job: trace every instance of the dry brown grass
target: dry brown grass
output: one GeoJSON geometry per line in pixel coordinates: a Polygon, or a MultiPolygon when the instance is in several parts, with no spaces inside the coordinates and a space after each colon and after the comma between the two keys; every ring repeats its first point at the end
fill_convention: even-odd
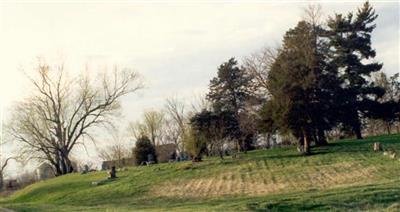
{"type": "Polygon", "coordinates": [[[298,191],[310,189],[319,189],[319,190],[365,183],[372,182],[377,171],[375,167],[364,167],[357,163],[353,162],[344,162],[328,165],[305,167],[299,170],[299,167],[293,166],[282,167],[268,166],[266,162],[255,162],[242,164],[234,170],[227,170],[211,177],[205,177],[190,179],[182,181],[169,181],[160,185],[156,185],[151,189],[149,193],[156,196],[173,197],[213,197],[229,195],[238,195],[255,196],[292,191],[298,191]]]}

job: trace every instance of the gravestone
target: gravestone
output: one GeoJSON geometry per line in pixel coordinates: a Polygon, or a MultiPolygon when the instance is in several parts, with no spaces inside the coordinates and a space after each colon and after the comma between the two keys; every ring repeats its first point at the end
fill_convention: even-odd
{"type": "Polygon", "coordinates": [[[83,169],[81,173],[82,174],[87,174],[89,171],[89,166],[88,165],[84,165],[83,169]]]}
{"type": "Polygon", "coordinates": [[[304,145],[298,145],[297,147],[297,151],[302,154],[304,153],[304,145]]]}
{"type": "Polygon", "coordinates": [[[376,141],[373,145],[373,150],[376,152],[384,150],[383,149],[381,143],[377,142],[376,141]]]}
{"type": "Polygon", "coordinates": [[[156,163],[155,162],[154,155],[152,154],[148,154],[147,156],[147,160],[146,164],[148,165],[156,163]]]}
{"type": "Polygon", "coordinates": [[[108,179],[112,179],[117,178],[116,173],[116,167],[114,166],[112,166],[111,171],[109,173],[110,177],[109,175],[108,179]]]}

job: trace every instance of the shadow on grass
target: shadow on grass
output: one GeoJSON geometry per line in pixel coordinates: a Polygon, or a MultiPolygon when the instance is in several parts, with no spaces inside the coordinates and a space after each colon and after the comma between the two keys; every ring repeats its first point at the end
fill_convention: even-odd
{"type": "Polygon", "coordinates": [[[282,199],[279,198],[268,201],[256,201],[247,204],[247,208],[252,211],[309,211],[313,210],[324,211],[342,211],[355,210],[357,211],[372,210],[387,208],[400,201],[400,186],[394,187],[392,182],[388,184],[356,186],[343,190],[338,190],[336,189],[325,192],[306,192],[295,195],[289,195],[288,198],[282,199]]]}

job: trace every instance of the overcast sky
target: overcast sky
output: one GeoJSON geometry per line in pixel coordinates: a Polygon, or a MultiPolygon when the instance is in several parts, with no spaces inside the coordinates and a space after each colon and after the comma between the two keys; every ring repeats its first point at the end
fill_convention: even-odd
{"type": "MultiPolygon", "coordinates": [[[[99,3],[0,3],[0,91],[4,117],[7,117],[12,101],[22,97],[26,92],[27,87],[22,72],[28,72],[34,68],[39,56],[52,63],[64,62],[69,70],[74,73],[82,71],[86,64],[90,64],[94,72],[101,66],[117,64],[121,67],[130,67],[141,73],[145,79],[146,89],[123,99],[123,116],[126,122],[138,119],[144,110],[163,108],[166,97],[175,96],[184,99],[189,99],[195,95],[205,93],[210,79],[216,75],[217,66],[231,57],[235,57],[240,60],[265,46],[276,46],[280,44],[283,34],[300,20],[307,2],[295,1],[271,1],[250,3],[243,1],[230,2],[226,1],[215,3],[208,2],[178,3],[147,3],[141,2],[99,3]]],[[[395,1],[379,2],[371,1],[378,15],[377,27],[373,35],[373,47],[377,52],[377,60],[384,63],[384,71],[390,74],[399,73],[399,2],[395,1]]],[[[363,2],[345,1],[320,2],[326,16],[336,13],[345,13],[356,10],[363,2]]]]}

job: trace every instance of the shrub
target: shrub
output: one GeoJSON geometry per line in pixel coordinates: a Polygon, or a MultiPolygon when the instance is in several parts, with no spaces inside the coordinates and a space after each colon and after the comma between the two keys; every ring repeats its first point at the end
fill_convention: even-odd
{"type": "Polygon", "coordinates": [[[144,162],[148,161],[148,156],[151,155],[153,156],[154,160],[154,162],[157,162],[157,160],[155,148],[152,144],[149,138],[145,136],[142,136],[137,140],[136,145],[134,149],[134,155],[137,166],[138,165],[142,164],[142,162],[144,162]]]}
{"type": "Polygon", "coordinates": [[[193,161],[197,162],[202,160],[202,155],[206,149],[206,140],[202,134],[201,133],[197,133],[192,129],[190,128],[185,132],[183,141],[185,145],[185,149],[190,155],[193,161]]]}

